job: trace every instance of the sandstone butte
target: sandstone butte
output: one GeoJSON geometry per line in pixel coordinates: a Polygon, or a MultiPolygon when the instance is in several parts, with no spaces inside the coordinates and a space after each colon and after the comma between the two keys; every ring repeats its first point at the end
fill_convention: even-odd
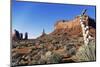
{"type": "MultiPolygon", "coordinates": [[[[54,32],[53,30],[52,34],[56,34],[60,32],[61,31],[66,33],[70,35],[77,35],[82,33],[82,31],[80,23],[80,17],[78,16],[77,15],[74,19],[70,20],[61,20],[57,21],[55,25],[54,26],[54,32]]],[[[89,34],[94,37],[95,37],[96,31],[96,24],[95,20],[91,18],[87,15],[84,15],[84,19],[86,24],[88,24],[90,33],[89,34]]]]}

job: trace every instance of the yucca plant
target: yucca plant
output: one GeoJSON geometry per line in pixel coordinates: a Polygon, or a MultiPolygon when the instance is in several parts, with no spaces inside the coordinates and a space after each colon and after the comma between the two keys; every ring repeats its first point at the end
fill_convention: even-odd
{"type": "Polygon", "coordinates": [[[89,44],[87,46],[83,45],[80,47],[78,53],[77,51],[75,58],[76,56],[76,59],[78,62],[83,61],[95,61],[96,59],[96,52],[95,41],[93,41],[89,42],[89,44]]]}

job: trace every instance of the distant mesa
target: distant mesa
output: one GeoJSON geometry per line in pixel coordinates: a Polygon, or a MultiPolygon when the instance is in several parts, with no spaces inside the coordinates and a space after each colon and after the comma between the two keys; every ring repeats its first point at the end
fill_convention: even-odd
{"type": "Polygon", "coordinates": [[[25,35],[25,38],[23,39],[27,40],[28,38],[28,33],[26,31],[25,35]]]}
{"type": "Polygon", "coordinates": [[[25,36],[25,38],[23,38],[23,33],[19,33],[19,31],[15,29],[13,33],[12,34],[12,39],[15,40],[27,40],[28,38],[28,33],[26,31],[25,36]]]}
{"type": "MultiPolygon", "coordinates": [[[[15,40],[28,40],[28,32],[25,32],[25,36],[23,36],[23,33],[19,33],[19,31],[15,29],[12,34],[12,39],[15,40]],[[23,39],[23,37],[24,37],[24,38],[23,39]]],[[[42,37],[46,35],[44,28],[43,31],[40,37],[42,37]]]]}

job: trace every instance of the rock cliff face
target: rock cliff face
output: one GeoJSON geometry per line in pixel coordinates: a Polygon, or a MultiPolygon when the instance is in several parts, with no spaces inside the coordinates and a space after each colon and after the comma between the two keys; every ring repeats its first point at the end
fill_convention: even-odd
{"type": "Polygon", "coordinates": [[[69,21],[65,20],[56,21],[58,22],[55,24],[55,30],[62,29],[71,29],[77,27],[75,26],[80,26],[79,17],[78,17],[74,19],[69,21]]]}
{"type": "MultiPolygon", "coordinates": [[[[63,20],[57,21],[55,25],[54,26],[54,30],[53,34],[56,33],[54,34],[60,33],[58,32],[63,30],[63,32],[65,32],[70,35],[79,35],[83,32],[82,31],[80,23],[80,19],[78,15],[77,18],[76,16],[73,20],[67,21],[68,20],[63,20]]],[[[90,31],[89,35],[90,33],[94,38],[95,36],[96,22],[88,16],[86,14],[84,17],[84,20],[87,26],[88,24],[89,27],[89,31],[90,31]]]]}

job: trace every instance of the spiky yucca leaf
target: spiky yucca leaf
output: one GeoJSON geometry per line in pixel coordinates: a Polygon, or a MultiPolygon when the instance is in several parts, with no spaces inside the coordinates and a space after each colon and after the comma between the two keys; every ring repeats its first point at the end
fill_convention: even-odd
{"type": "Polygon", "coordinates": [[[87,46],[84,45],[80,47],[78,52],[77,52],[75,57],[76,57],[78,62],[83,61],[95,61],[96,59],[96,52],[95,54],[96,50],[95,45],[95,41],[91,41],[87,46]]]}

